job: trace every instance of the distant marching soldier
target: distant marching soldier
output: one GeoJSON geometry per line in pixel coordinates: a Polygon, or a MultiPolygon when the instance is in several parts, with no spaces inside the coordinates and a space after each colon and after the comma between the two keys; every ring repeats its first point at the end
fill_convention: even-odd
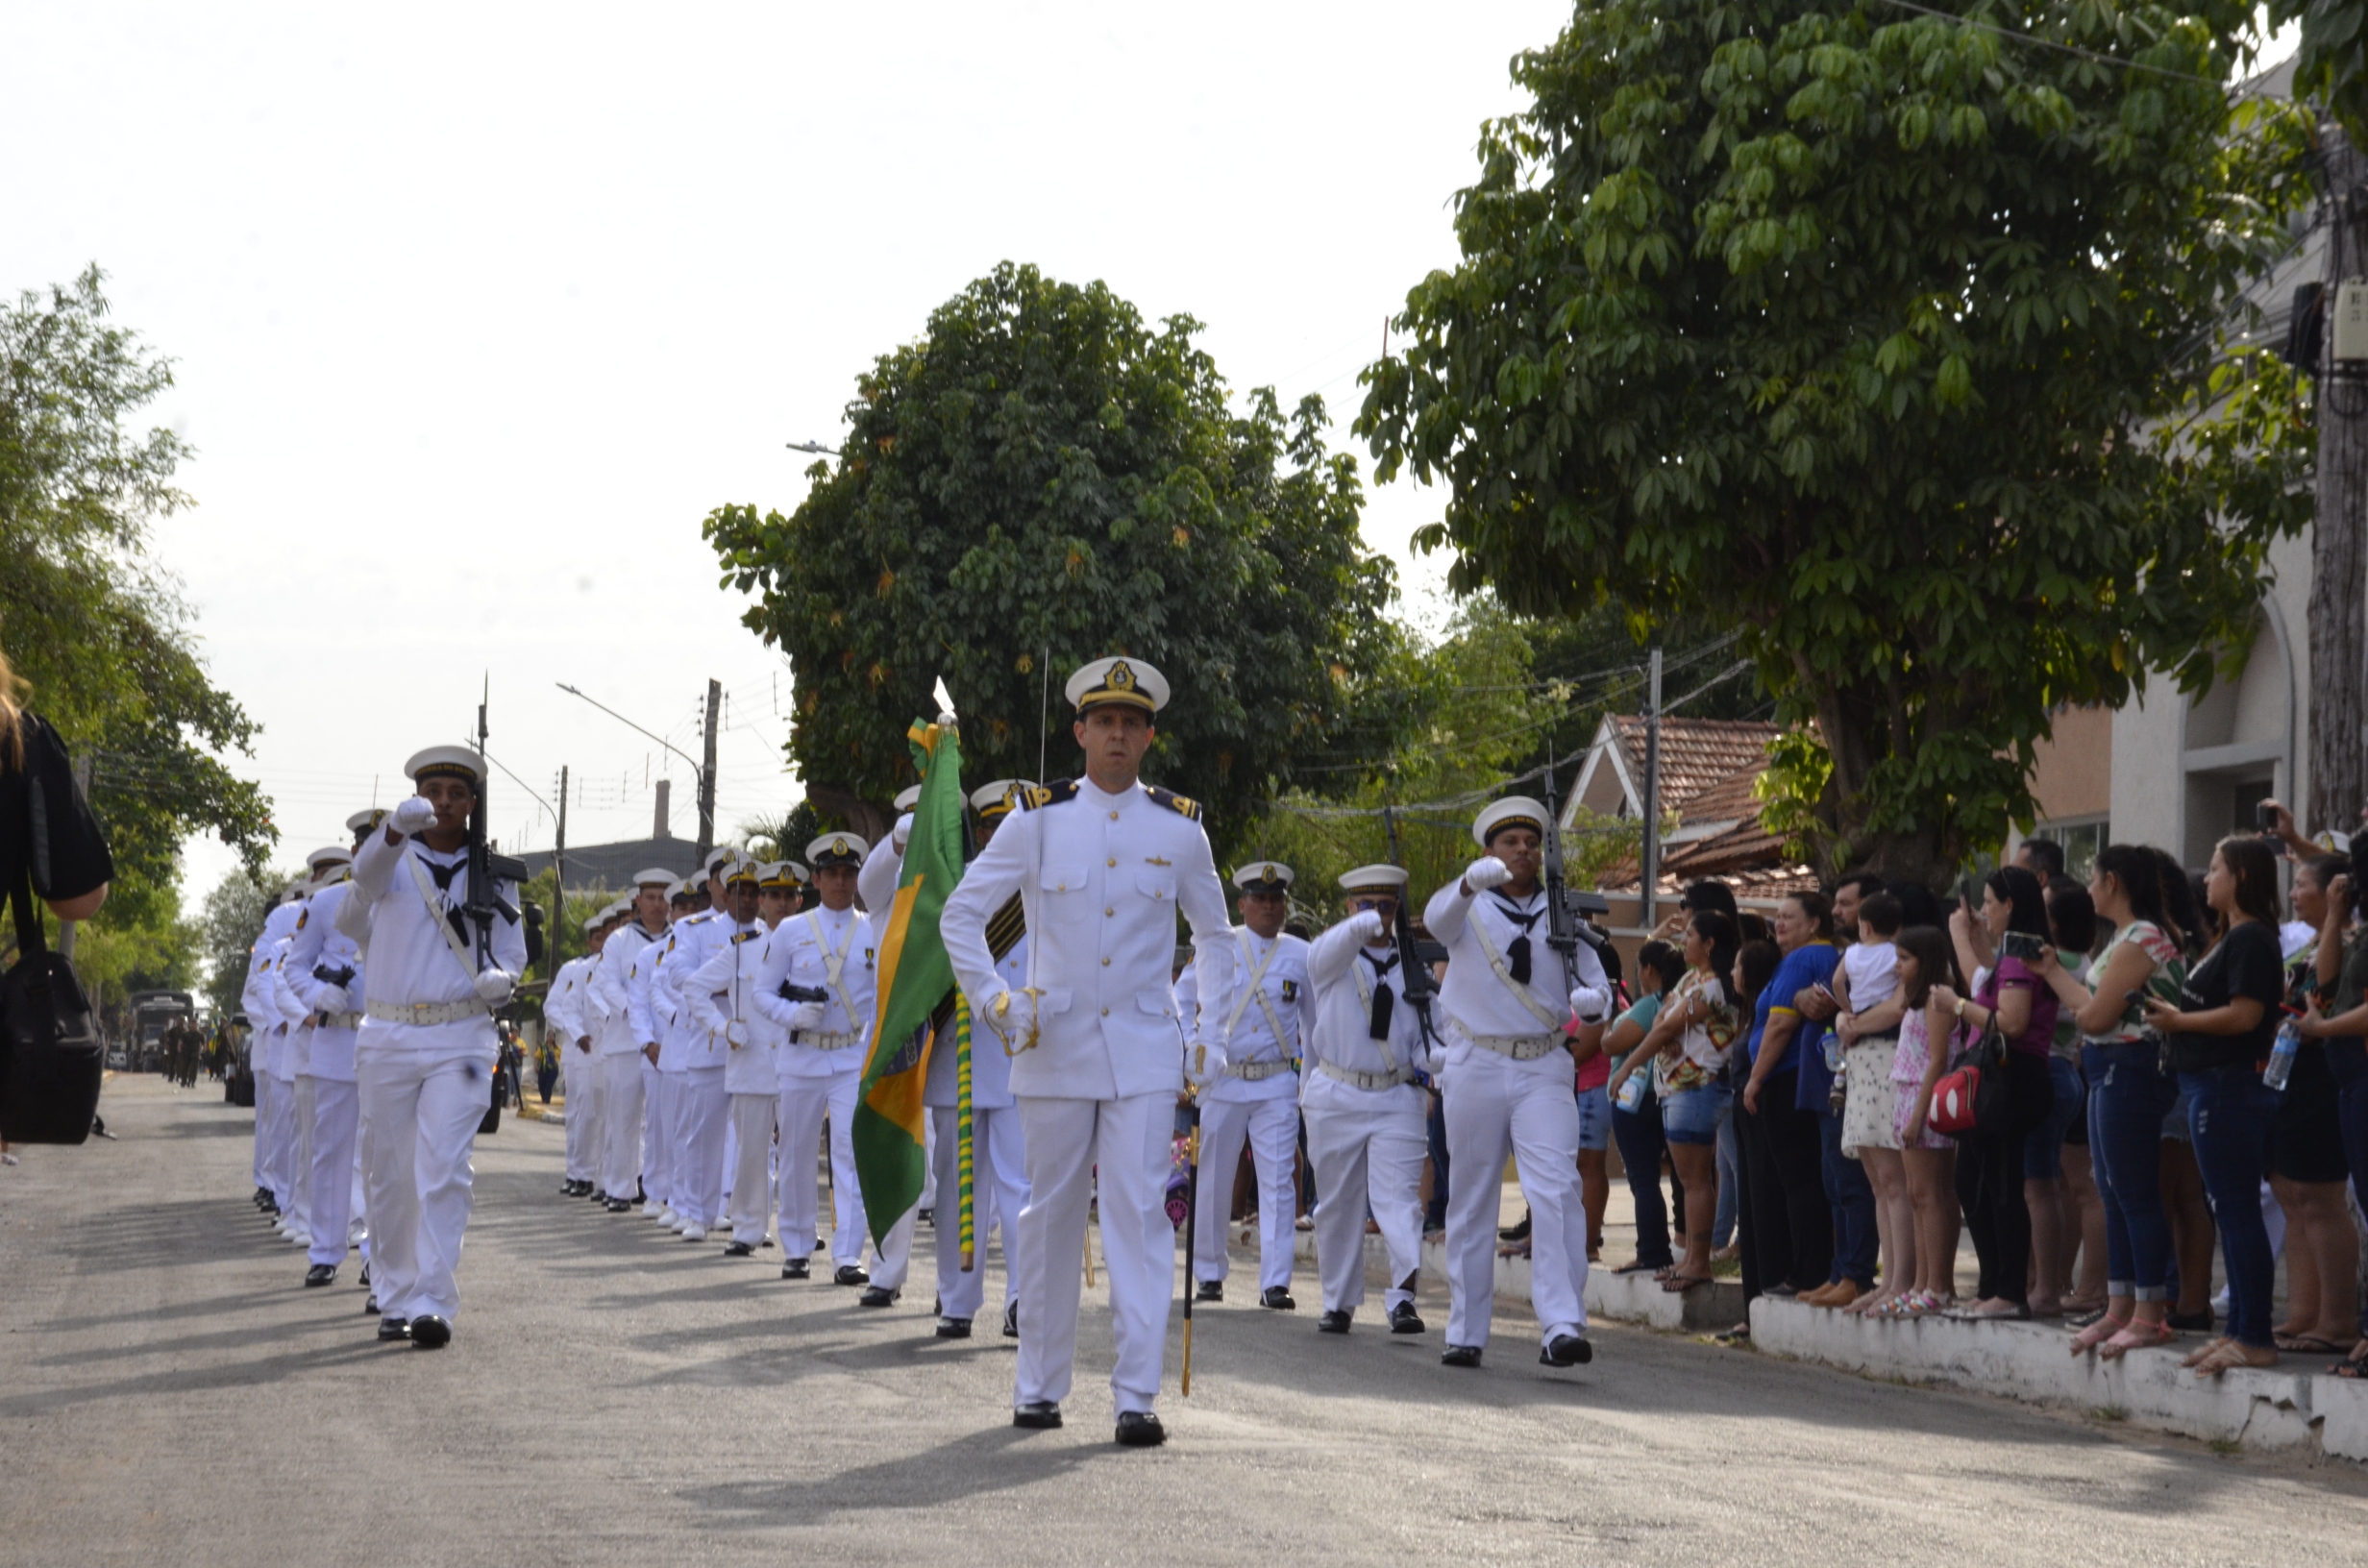
{"type": "Polygon", "coordinates": [[[648,1109],[643,1124],[642,1171],[647,1197],[643,1216],[671,1230],[679,1229],[680,1217],[673,1207],[676,1136],[679,1129],[678,1073],[667,1070],[666,1056],[677,1008],[667,966],[677,926],[710,908],[702,872],[677,881],[669,890],[669,924],[666,938],[657,943],[647,964],[638,967],[630,997],[637,1031],[642,1035],[648,1109]]]}
{"type": "Polygon", "coordinates": [[[274,971],[284,956],[284,945],[301,913],[302,882],[291,882],[277,897],[251,950],[249,969],[239,1003],[251,1029],[249,1070],[255,1082],[255,1150],[253,1169],[257,1205],[266,1215],[284,1219],[283,1209],[294,1201],[285,1171],[292,1107],[284,1101],[271,1065],[288,1023],[272,984],[274,971]]]}
{"type": "Polygon", "coordinates": [[[733,1146],[728,1058],[732,1053],[726,1032],[728,1016],[716,1008],[733,978],[733,951],[740,936],[763,933],[758,919],[759,863],[728,851],[711,867],[710,886],[723,899],[705,923],[700,965],[678,976],[675,989],[682,1003],[677,1037],[685,1061],[683,1090],[682,1185],[692,1208],[692,1220],[679,1230],[686,1242],[703,1241],[726,1223],[726,1195],[730,1177],[727,1163],[733,1146]]]}
{"type": "MultiPolygon", "coordinates": [[[[963,1271],[956,1229],[944,1216],[952,1204],[941,1200],[935,1205],[937,1337],[967,1338],[985,1301],[985,1246],[999,1220],[1002,1222],[1005,1262],[1004,1335],[1018,1337],[1018,1302],[1011,1264],[1018,1218],[1027,1195],[1024,1140],[1010,1088],[1010,1059],[993,1035],[974,1026],[972,1056],[974,1268],[963,1271]]],[[[929,1162],[936,1194],[959,1194],[959,1055],[948,1035],[933,1047],[924,1087],[924,1104],[930,1112],[929,1162]]],[[[1026,986],[1027,942],[1023,899],[1015,893],[989,922],[986,939],[1005,986],[1026,986]]],[[[1033,783],[1003,778],[974,789],[969,797],[978,816],[977,843],[983,849],[1033,783]]],[[[862,891],[867,908],[885,911],[900,876],[905,819],[890,844],[875,850],[864,868],[862,891]]],[[[873,1287],[895,1291],[907,1277],[915,1211],[890,1235],[873,1275],[873,1287]]]]}
{"type": "Polygon", "coordinates": [[[758,918],[734,934],[728,945],[711,956],[688,988],[706,1014],[706,1022],[725,1046],[725,1073],[734,1151],[729,1196],[730,1237],[723,1252],[728,1257],[748,1257],[766,1242],[776,1192],[770,1165],[778,1109],[779,1082],[776,1062],[782,1030],[755,1004],[769,944],[786,908],[787,879],[778,866],[746,861],[733,872],[729,885],[736,903],[744,892],[758,918]]]}
{"type": "Polygon", "coordinates": [[[562,965],[552,977],[544,1005],[544,1029],[559,1055],[565,1111],[563,1196],[582,1197],[594,1190],[598,1143],[596,1070],[584,1070],[589,1064],[588,987],[611,921],[605,911],[587,917],[582,925],[587,951],[562,965]]]}
{"type": "Polygon", "coordinates": [[[1532,1288],[1544,1365],[1569,1366],[1591,1360],[1582,1293],[1587,1270],[1586,1220],[1577,1179],[1578,1119],[1574,1063],[1565,1030],[1574,1016],[1591,1026],[1609,1011],[1610,991],[1598,959],[1583,944],[1573,956],[1567,988],[1561,957],[1546,945],[1550,915],[1540,880],[1546,809],[1535,799],[1512,796],[1481,811],[1471,832],[1483,855],[1428,901],[1424,924],[1450,955],[1439,1001],[1446,1022],[1442,1080],[1450,1170],[1446,1244],[1452,1291],[1444,1364],[1475,1368],[1490,1335],[1502,1170],[1509,1151],[1532,1214],[1532,1288]]]}
{"type": "MultiPolygon", "coordinates": [[[[316,1079],[309,1066],[317,1018],[299,975],[295,949],[315,919],[318,894],[347,877],[353,851],[345,845],[328,845],[308,853],[306,896],[272,982],[284,1009],[294,1016],[278,1059],[291,1092],[292,1123],[291,1186],[295,1196],[288,1239],[309,1249],[319,1244],[321,1212],[313,1199],[312,1166],[315,1139],[316,1079]]],[[[348,1240],[341,1226],[334,1237],[340,1259],[348,1240]]],[[[350,1190],[350,1177],[339,1185],[350,1190]]]]}
{"type": "Polygon", "coordinates": [[[1098,1170],[1099,1215],[1117,1347],[1112,1387],[1118,1442],[1146,1447],[1165,1441],[1154,1405],[1161,1386],[1175,1241],[1165,1209],[1176,1100],[1187,1071],[1199,1083],[1223,1066],[1221,1050],[1185,1041],[1170,987],[1179,909],[1192,926],[1204,987],[1228,995],[1238,950],[1196,803],[1138,781],[1142,759],[1154,738],[1153,718],[1169,697],[1166,678],[1137,659],[1097,659],[1066,683],[1087,776],[1028,791],[1020,813],[1006,819],[948,900],[940,924],[953,968],[986,1034],[1014,1055],[1010,1084],[1024,1124],[1029,1197],[1019,1217],[1015,1270],[1025,1315],[1015,1376],[1015,1426],[1057,1428],[1073,1377],[1083,1245],[1098,1170]],[[1021,894],[1032,950],[1026,985],[1014,986],[997,962],[988,927],[1015,894],[1021,894]]]}
{"type": "Polygon", "coordinates": [[[1178,978],[1178,1009],[1188,1020],[1197,1012],[1202,1038],[1223,1050],[1225,1068],[1203,1091],[1194,1253],[1198,1301],[1220,1301],[1229,1267],[1227,1246],[1236,1170],[1246,1139],[1259,1189],[1261,1306],[1285,1311],[1296,1308],[1290,1292],[1297,1205],[1295,1171],[1299,1125],[1297,1070],[1308,997],[1307,941],[1283,932],[1295,872],[1280,862],[1259,861],[1239,869],[1233,878],[1244,923],[1231,932],[1240,945],[1230,993],[1201,992],[1196,961],[1178,978]]]}
{"type": "Polygon", "coordinates": [[[353,1240],[358,1112],[355,1051],[365,996],[364,959],[357,939],[336,927],[337,913],[354,889],[349,877],[352,850],[343,850],[331,862],[336,869],[333,879],[310,897],[288,947],[285,978],[313,1018],[306,1072],[311,1115],[308,1140],[307,1226],[311,1237],[305,1285],[313,1288],[331,1284],[353,1240]]]}
{"type": "Polygon", "coordinates": [[[876,1002],[877,943],[871,919],[854,909],[857,872],[870,845],[854,833],[831,833],[816,839],[806,847],[821,906],[784,921],[774,934],[755,1002],[787,1035],[776,1058],[780,1079],[779,1237],[784,1250],[783,1278],[807,1278],[809,1254],[819,1238],[816,1160],[827,1116],[834,1224],[829,1242],[835,1284],[855,1287],[870,1283],[862,1264],[866,1220],[852,1152],[851,1124],[876,1002]],[[825,991],[826,1001],[792,1001],[778,994],[783,984],[825,991]]]}
{"type": "Polygon", "coordinates": [[[645,1041],[639,1021],[633,1016],[633,1000],[644,973],[662,950],[668,917],[668,890],[678,879],[670,870],[647,869],[635,873],[636,890],[630,904],[630,919],[619,923],[604,945],[591,989],[591,1007],[597,1017],[594,1051],[601,1065],[604,1149],[599,1179],[606,1212],[616,1214],[631,1211],[641,1191],[647,1098],[645,1041]]]}
{"type": "Polygon", "coordinates": [[[1365,1295],[1365,1222],[1369,1211],[1388,1247],[1391,1282],[1383,1300],[1393,1334],[1425,1332],[1414,1303],[1421,1237],[1420,1181],[1426,1154],[1426,1094],[1415,1080],[1434,1066],[1420,1020],[1404,996],[1404,977],[1391,930],[1408,878],[1406,870],[1389,864],[1356,868],[1339,879],[1349,916],[1314,939],[1307,959],[1314,998],[1302,1078],[1309,1154],[1319,1194],[1314,1223],[1322,1293],[1319,1332],[1345,1335],[1365,1295]]]}
{"type": "Polygon", "coordinates": [[[484,1111],[500,1046],[491,1012],[511,996],[526,960],[524,934],[506,883],[488,891],[501,906],[493,919],[488,956],[481,960],[467,918],[469,817],[480,801],[485,764],[468,747],[442,746],[417,752],[405,767],[420,793],[402,801],[356,853],[352,901],[366,903],[369,935],[365,1015],[356,1045],[367,1199],[373,1232],[372,1270],[382,1314],[380,1336],[434,1350],[449,1342],[459,1305],[455,1276],[472,1202],[471,1146],[484,1111]]]}
{"type": "Polygon", "coordinates": [[[702,1015],[694,1011],[686,989],[689,979],[738,929],[726,911],[726,869],[737,856],[728,845],[711,849],[694,885],[700,909],[678,918],[669,935],[666,954],[651,983],[653,1009],[663,1027],[658,1064],[667,1116],[660,1129],[663,1186],[653,1190],[661,1201],[657,1221],[688,1241],[703,1241],[710,1226],[721,1224],[723,1142],[729,1102],[722,1081],[721,1042],[713,1040],[702,1015]]]}

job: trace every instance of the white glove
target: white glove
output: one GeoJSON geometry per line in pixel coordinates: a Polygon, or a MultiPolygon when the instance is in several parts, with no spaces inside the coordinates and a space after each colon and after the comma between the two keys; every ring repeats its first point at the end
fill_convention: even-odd
{"type": "Polygon", "coordinates": [[[475,978],[475,987],[478,996],[489,1006],[499,1006],[509,999],[516,988],[515,977],[497,968],[481,971],[475,978]]]}
{"type": "Polygon", "coordinates": [[[1605,989],[1582,985],[1573,989],[1569,994],[1569,1003],[1575,1017],[1584,1023],[1592,1024],[1601,1022],[1611,1004],[1611,995],[1605,989]]]}
{"type": "Polygon", "coordinates": [[[423,796],[413,796],[401,800],[389,815],[388,823],[399,838],[414,835],[433,825],[436,814],[433,804],[423,796]]]}
{"type": "Polygon", "coordinates": [[[1366,909],[1358,912],[1349,918],[1348,925],[1361,944],[1371,944],[1381,940],[1387,930],[1387,925],[1378,910],[1366,909]]]}
{"type": "Polygon", "coordinates": [[[1495,888],[1509,880],[1509,869],[1502,860],[1492,855],[1485,855],[1470,864],[1463,878],[1464,883],[1474,893],[1495,888]]]}
{"type": "Polygon", "coordinates": [[[1185,1067],[1187,1082],[1196,1090],[1224,1074],[1227,1061],[1222,1047],[1196,1041],[1187,1044],[1185,1054],[1185,1067]]]}
{"type": "Polygon", "coordinates": [[[342,990],[343,1003],[340,1011],[358,1014],[365,1011],[366,1004],[364,991],[364,985],[359,979],[342,990]]]}
{"type": "Polygon", "coordinates": [[[734,1049],[742,1048],[748,1042],[749,1035],[746,1023],[742,1020],[735,1018],[728,1022],[725,1033],[728,1045],[734,1049]]]}
{"type": "Polygon", "coordinates": [[[1007,988],[989,1005],[988,1017],[991,1024],[1002,1038],[1008,1047],[1019,1048],[1035,1036],[1038,1022],[1035,997],[1021,990],[1007,988]]]}
{"type": "Polygon", "coordinates": [[[826,1005],[818,1002],[801,1002],[790,1011],[788,1026],[793,1033],[820,1030],[826,1015],[826,1005]]]}
{"type": "Polygon", "coordinates": [[[892,831],[892,844],[895,850],[900,854],[904,851],[908,843],[914,821],[914,814],[908,812],[899,818],[892,831]]]}

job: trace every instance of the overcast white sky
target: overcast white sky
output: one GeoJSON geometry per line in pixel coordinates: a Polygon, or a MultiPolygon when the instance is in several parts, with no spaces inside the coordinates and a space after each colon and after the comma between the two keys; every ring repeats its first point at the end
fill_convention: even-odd
{"type": "MultiPolygon", "coordinates": [[[[339,837],[348,812],[401,791],[405,756],[471,726],[481,677],[491,673],[493,755],[547,796],[562,762],[585,784],[569,808],[572,843],[645,835],[654,776],[675,778],[674,831],[695,834],[690,771],[553,684],[569,680],[693,753],[705,679],[726,683],[720,826],[799,797],[781,761],[787,670],[743,626],[698,526],[721,502],[793,508],[807,486],[788,439],[837,442],[855,376],[969,282],[1007,257],[1112,286],[1152,317],[1189,311],[1233,386],[1322,392],[1344,426],[1384,321],[1426,270],[1454,260],[1448,198],[1471,178],[1478,123],[1516,107],[1507,61],[1555,35],[1566,4],[1072,5],[322,8],[16,3],[0,77],[0,143],[12,149],[0,284],[12,294],[104,265],[117,319],[178,359],[179,384],[156,412],[200,449],[182,478],[201,504],[160,527],[159,551],[185,581],[213,674],[264,727],[252,765],[276,801],[284,864],[339,837]]],[[[1439,563],[1406,564],[1409,531],[1437,515],[1437,496],[1401,483],[1372,498],[1367,540],[1401,562],[1412,613],[1435,622],[1439,563]]],[[[507,847],[547,846],[554,823],[502,778],[494,827],[507,847]]],[[[218,844],[188,850],[192,901],[233,864],[218,844]]]]}

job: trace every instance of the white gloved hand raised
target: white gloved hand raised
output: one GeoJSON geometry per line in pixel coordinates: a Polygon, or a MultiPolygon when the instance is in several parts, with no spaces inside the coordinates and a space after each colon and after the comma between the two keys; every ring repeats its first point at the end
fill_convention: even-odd
{"type": "Polygon", "coordinates": [[[1486,855],[1470,863],[1462,881],[1473,893],[1489,890],[1502,885],[1509,880],[1510,870],[1502,860],[1492,855],[1486,855]]]}
{"type": "Polygon", "coordinates": [[[475,978],[475,988],[479,998],[490,1006],[498,1006],[507,1001],[516,990],[516,980],[507,971],[495,968],[480,971],[475,978]]]}
{"type": "Polygon", "coordinates": [[[1197,1090],[1223,1074],[1227,1064],[1223,1048],[1201,1041],[1196,1041],[1187,1044],[1184,1058],[1187,1083],[1197,1090]]]}
{"type": "Polygon", "coordinates": [[[827,1012],[825,1004],[817,1002],[801,1002],[790,1011],[788,1026],[793,1033],[820,1030],[827,1012]]]}
{"type": "Polygon", "coordinates": [[[398,836],[406,837],[417,834],[433,824],[436,815],[434,805],[424,796],[414,796],[401,800],[388,816],[388,824],[398,836]]]}
{"type": "Polygon", "coordinates": [[[914,813],[907,812],[899,818],[892,831],[892,846],[900,855],[906,849],[914,821],[914,813]]]}
{"type": "Polygon", "coordinates": [[[1388,924],[1377,910],[1367,909],[1350,916],[1347,923],[1359,942],[1364,944],[1372,944],[1382,941],[1388,930],[1388,924]]]}
{"type": "Polygon", "coordinates": [[[1584,1023],[1592,1024],[1601,1022],[1609,1010],[1612,998],[1608,991],[1602,988],[1582,985],[1575,988],[1569,992],[1569,1003],[1575,1017],[1584,1023]]]}

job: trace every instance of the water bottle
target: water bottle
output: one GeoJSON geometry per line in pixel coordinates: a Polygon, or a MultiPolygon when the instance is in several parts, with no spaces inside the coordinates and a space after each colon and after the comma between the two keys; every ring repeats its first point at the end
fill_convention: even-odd
{"type": "Polygon", "coordinates": [[[2298,1019],[2289,1016],[2280,1026],[2263,1075],[2263,1084],[2272,1090],[2282,1092],[2286,1089],[2301,1042],[2298,1019]]]}

